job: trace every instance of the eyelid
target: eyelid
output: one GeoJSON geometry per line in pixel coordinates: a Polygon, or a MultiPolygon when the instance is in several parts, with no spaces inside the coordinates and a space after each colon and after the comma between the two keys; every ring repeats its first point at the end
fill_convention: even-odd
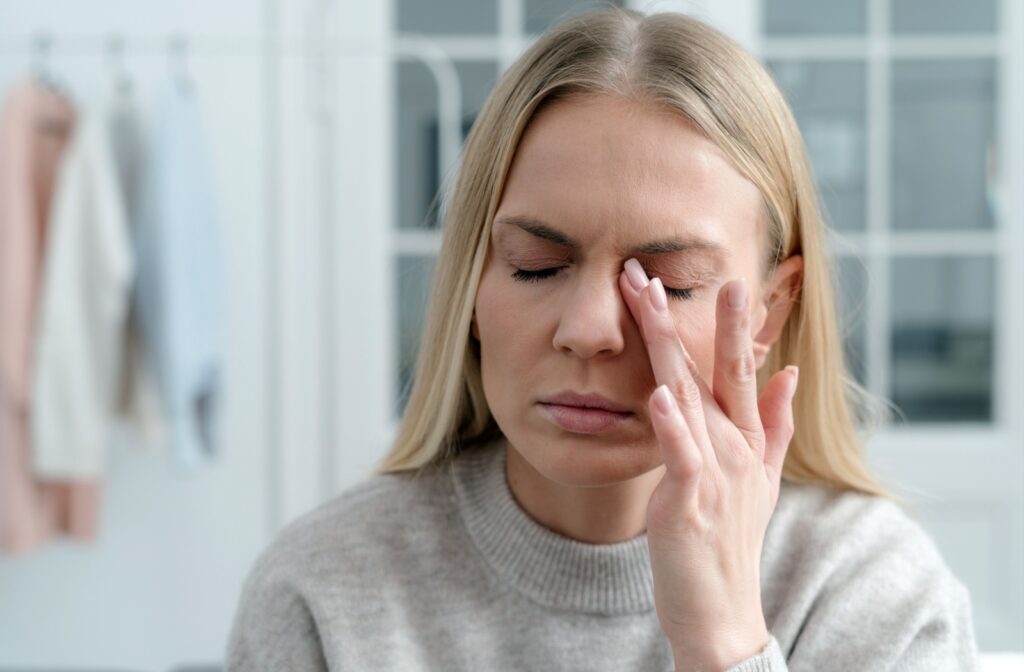
{"type": "MultiPolygon", "coordinates": [[[[514,271],[511,276],[515,280],[519,282],[530,283],[538,283],[555,277],[566,267],[552,267],[534,270],[518,268],[513,265],[514,271]]],[[[698,290],[700,286],[693,286],[682,288],[678,288],[662,285],[670,298],[675,298],[681,300],[687,300],[691,298],[694,291],[698,290]]]]}

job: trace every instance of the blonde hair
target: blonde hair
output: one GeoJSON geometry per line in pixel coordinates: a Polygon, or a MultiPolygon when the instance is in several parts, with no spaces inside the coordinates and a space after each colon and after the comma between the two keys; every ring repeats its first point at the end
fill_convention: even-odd
{"type": "Polygon", "coordinates": [[[409,398],[396,439],[375,473],[412,471],[443,464],[468,447],[502,436],[486,402],[481,376],[479,344],[470,337],[470,321],[489,243],[491,224],[517,145],[532,117],[547,105],[576,95],[611,94],[656,104],[684,115],[728,155],[734,164],[762,193],[768,226],[767,277],[786,256],[803,255],[803,280],[786,325],[758,374],[759,388],[788,363],[800,367],[800,383],[794,402],[795,432],[784,463],[783,478],[791,481],[822,484],[896,499],[868,469],[857,431],[856,414],[870,431],[880,418],[880,407],[849,374],[843,356],[833,293],[834,274],[805,147],[791,111],[764,66],[733,40],[697,19],[678,13],[643,14],[635,10],[608,8],[581,14],[551,27],[503,73],[485,103],[465,143],[460,170],[443,220],[441,249],[435,266],[429,304],[409,398]]]}

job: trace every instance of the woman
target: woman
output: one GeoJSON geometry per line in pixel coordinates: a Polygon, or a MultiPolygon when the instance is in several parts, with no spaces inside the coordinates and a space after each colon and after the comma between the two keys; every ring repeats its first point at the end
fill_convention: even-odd
{"type": "Polygon", "coordinates": [[[228,669],[360,670],[364,669],[811,670],[967,670],[977,665],[969,596],[922,529],[901,510],[867,468],[852,417],[861,393],[843,368],[823,229],[804,148],[791,113],[764,68],[733,41],[691,17],[610,9],[575,17],[550,29],[500,78],[468,137],[447,217],[415,379],[398,438],[375,476],[289,525],[257,561],[246,583],[228,648],[228,669]]]}

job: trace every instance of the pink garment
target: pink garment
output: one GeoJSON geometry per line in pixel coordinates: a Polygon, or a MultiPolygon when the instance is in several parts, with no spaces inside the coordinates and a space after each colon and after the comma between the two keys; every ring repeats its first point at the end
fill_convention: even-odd
{"type": "Polygon", "coordinates": [[[76,117],[72,101],[29,78],[12,87],[0,112],[0,551],[20,554],[38,547],[59,533],[66,533],[81,541],[92,541],[96,534],[101,484],[97,481],[40,480],[33,474],[29,429],[33,349],[42,268],[46,224],[61,157],[76,117]]]}

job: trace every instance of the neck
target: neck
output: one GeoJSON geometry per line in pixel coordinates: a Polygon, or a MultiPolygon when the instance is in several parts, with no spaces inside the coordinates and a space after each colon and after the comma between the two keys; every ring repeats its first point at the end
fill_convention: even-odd
{"type": "Polygon", "coordinates": [[[559,483],[543,475],[510,445],[508,445],[506,474],[510,489],[517,502],[535,521],[554,532],[580,542],[594,544],[612,544],[630,540],[644,533],[646,529],[647,506],[651,495],[664,474],[663,465],[628,480],[600,485],[579,485],[559,483]]]}

